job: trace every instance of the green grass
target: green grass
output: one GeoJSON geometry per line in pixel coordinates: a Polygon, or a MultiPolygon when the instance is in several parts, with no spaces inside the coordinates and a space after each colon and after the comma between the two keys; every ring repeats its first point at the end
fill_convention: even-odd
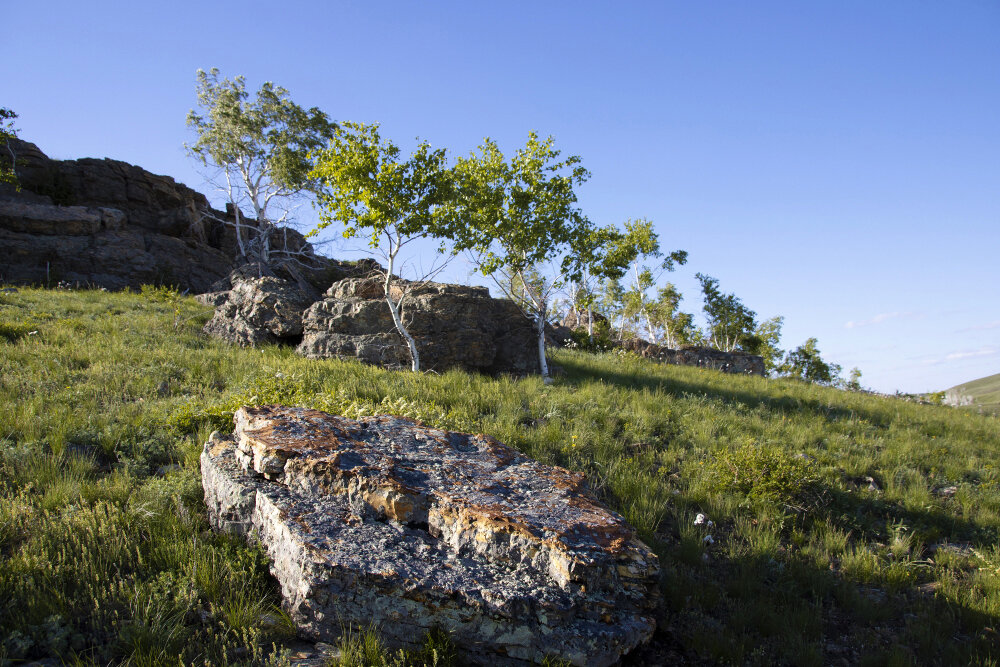
{"type": "MultiPolygon", "coordinates": [[[[664,600],[656,643],[689,662],[752,664],[996,664],[1000,657],[1000,419],[965,411],[807,385],[650,363],[629,355],[559,351],[553,358],[567,373],[548,387],[537,378],[497,379],[452,372],[439,375],[384,371],[351,362],[304,360],[286,348],[239,349],[205,338],[199,329],[211,313],[191,299],[164,295],[23,289],[0,297],[0,541],[0,663],[49,658],[77,664],[279,664],[286,660],[281,648],[294,633],[260,549],[208,531],[198,472],[199,447],[213,428],[231,428],[232,411],[245,403],[301,404],[352,416],[382,412],[408,415],[439,427],[488,433],[537,459],[587,473],[592,489],[628,518],[661,557],[664,600]],[[713,522],[694,525],[700,512],[713,522]]],[[[377,632],[359,629],[341,643],[342,664],[449,664],[448,642],[430,637],[423,653],[401,656],[379,645],[377,632]]]]}
{"type": "Polygon", "coordinates": [[[1000,373],[956,386],[947,391],[971,397],[973,401],[972,408],[979,411],[1000,414],[1000,373]]]}

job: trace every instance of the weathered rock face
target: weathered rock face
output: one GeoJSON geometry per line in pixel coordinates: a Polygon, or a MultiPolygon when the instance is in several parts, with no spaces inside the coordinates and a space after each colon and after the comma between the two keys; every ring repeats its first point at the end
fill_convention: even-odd
{"type": "Polygon", "coordinates": [[[730,373],[765,376],[766,372],[762,357],[740,352],[724,352],[710,348],[696,347],[687,347],[679,349],[672,349],[656,345],[640,339],[632,339],[622,343],[621,348],[638,353],[642,357],[670,364],[695,366],[714,369],[730,373]]]}
{"type": "MultiPolygon", "coordinates": [[[[492,374],[507,373],[519,375],[540,372],[533,327],[511,301],[491,298],[486,288],[433,283],[414,288],[404,304],[402,319],[407,329],[417,342],[422,369],[441,371],[453,367],[492,374]]],[[[329,288],[324,299],[313,304],[303,315],[303,340],[298,351],[309,358],[355,357],[367,363],[393,368],[407,368],[411,365],[408,348],[396,330],[378,278],[358,278],[341,280],[329,288]]]]}
{"type": "Polygon", "coordinates": [[[318,296],[312,291],[291,282],[274,277],[238,279],[232,290],[201,295],[199,299],[203,304],[216,306],[216,310],[212,318],[204,327],[204,331],[210,335],[245,346],[254,346],[264,343],[287,343],[296,344],[302,338],[302,313],[318,296]]]}
{"type": "MultiPolygon", "coordinates": [[[[195,293],[211,291],[214,284],[225,279],[238,260],[234,228],[226,222],[233,214],[213,210],[204,196],[166,176],[155,175],[136,166],[110,159],[51,160],[33,144],[13,139],[11,146],[17,155],[17,170],[22,190],[0,184],[0,281],[30,283],[51,283],[66,281],[118,289],[152,283],[172,284],[195,293]]],[[[304,266],[288,262],[281,277],[295,280],[299,276],[322,289],[332,280],[329,269],[332,261],[314,255],[300,233],[281,227],[272,234],[271,247],[305,251],[300,258],[304,266]]]]}
{"type": "MultiPolygon", "coordinates": [[[[561,326],[571,329],[583,328],[587,328],[589,323],[588,320],[589,316],[587,311],[576,312],[571,309],[565,316],[561,322],[561,326]]],[[[595,326],[601,325],[610,326],[608,319],[601,313],[595,311],[590,314],[593,318],[593,322],[595,326]]]]}
{"type": "Polygon", "coordinates": [[[217,528],[243,534],[254,530],[270,556],[288,610],[306,635],[326,642],[337,638],[346,625],[377,624],[391,646],[416,647],[431,627],[445,628],[470,659],[481,664],[520,664],[554,656],[578,665],[609,665],[652,635],[658,591],[658,561],[619,515],[600,505],[584,488],[582,475],[534,462],[491,438],[435,430],[405,418],[386,416],[350,420],[307,409],[262,407],[238,410],[234,438],[213,435],[201,456],[202,474],[210,519],[217,528]]]}

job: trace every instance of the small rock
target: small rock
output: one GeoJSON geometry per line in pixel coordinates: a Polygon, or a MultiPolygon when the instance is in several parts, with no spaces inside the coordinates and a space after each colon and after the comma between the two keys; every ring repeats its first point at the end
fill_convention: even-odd
{"type": "Polygon", "coordinates": [[[709,535],[705,535],[703,539],[703,543],[707,545],[711,545],[715,543],[714,537],[710,533],[709,535]]]}
{"type": "Polygon", "coordinates": [[[157,469],[155,474],[159,477],[163,477],[170,473],[180,471],[182,467],[178,464],[174,463],[161,466],[157,469]]]}
{"type": "Polygon", "coordinates": [[[958,486],[949,486],[947,487],[941,488],[936,491],[937,495],[948,498],[952,497],[956,494],[958,490],[958,486]]]}
{"type": "Polygon", "coordinates": [[[702,525],[706,523],[707,519],[706,515],[702,513],[698,513],[695,518],[693,522],[694,525],[702,525]]]}

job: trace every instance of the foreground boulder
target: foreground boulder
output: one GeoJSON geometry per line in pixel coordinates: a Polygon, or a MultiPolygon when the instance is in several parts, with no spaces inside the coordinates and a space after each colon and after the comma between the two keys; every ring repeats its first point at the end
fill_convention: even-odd
{"type": "MultiPolygon", "coordinates": [[[[439,371],[455,368],[497,375],[503,373],[522,375],[540,372],[534,329],[515,304],[509,300],[492,298],[486,288],[428,282],[414,287],[404,304],[402,317],[404,324],[417,343],[421,359],[421,369],[439,371]]],[[[411,367],[407,345],[395,328],[384,294],[381,279],[376,277],[353,277],[334,283],[327,291],[324,299],[313,304],[303,315],[303,340],[297,351],[309,358],[357,358],[366,363],[398,369],[411,367]]]]}
{"type": "Polygon", "coordinates": [[[216,528],[242,534],[255,531],[268,553],[287,608],[305,636],[321,641],[333,641],[348,627],[375,623],[390,646],[415,649],[430,628],[445,628],[468,658],[480,664],[512,665],[542,661],[548,655],[579,665],[609,666],[652,634],[658,590],[658,561],[619,515],[600,505],[584,488],[582,474],[537,463],[489,437],[434,430],[407,418],[382,416],[351,420],[312,410],[270,406],[238,410],[234,438],[213,434],[200,459],[209,518],[216,528]]]}

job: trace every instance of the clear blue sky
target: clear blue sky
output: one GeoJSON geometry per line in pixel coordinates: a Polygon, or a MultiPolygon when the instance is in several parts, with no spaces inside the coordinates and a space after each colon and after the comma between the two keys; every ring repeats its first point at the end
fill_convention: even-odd
{"type": "Polygon", "coordinates": [[[711,274],[761,316],[785,315],[783,345],[790,348],[815,335],[825,359],[863,370],[862,384],[884,391],[938,390],[1000,370],[1000,3],[995,0],[948,2],[832,1],[822,2],[408,2],[17,2],[5,7],[0,103],[19,112],[21,135],[55,158],[108,157],[124,160],[208,191],[181,144],[192,139],[183,121],[195,102],[195,70],[217,66],[225,76],[245,75],[253,89],[267,79],[286,87],[299,104],[321,107],[335,119],[382,123],[383,134],[406,146],[417,136],[464,155],[488,135],[512,152],[532,129],[554,137],[565,153],[581,155],[593,178],[580,189],[581,206],[593,221],[604,224],[639,216],[653,219],[665,247],[687,249],[691,261],[673,276],[692,311],[700,307],[694,273],[711,274]]]}

